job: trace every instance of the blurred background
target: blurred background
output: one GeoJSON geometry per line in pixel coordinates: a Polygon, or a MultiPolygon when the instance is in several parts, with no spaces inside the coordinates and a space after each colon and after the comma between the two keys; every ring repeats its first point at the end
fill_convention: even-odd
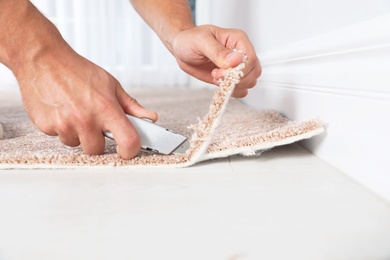
{"type": "MultiPolygon", "coordinates": [[[[138,15],[127,0],[32,0],[36,7],[56,25],[67,42],[79,53],[112,73],[126,87],[154,87],[159,86],[182,87],[190,85],[190,78],[178,68],[175,60],[163,45],[154,33],[138,15]]],[[[17,84],[11,72],[4,66],[0,64],[0,89],[15,88],[17,84]]],[[[195,15],[195,1],[190,0],[193,10],[195,15]]]]}
{"type": "MultiPolygon", "coordinates": [[[[33,0],[32,2],[58,27],[64,37],[77,52],[103,67],[116,76],[124,86],[149,87],[186,87],[200,83],[193,80],[179,69],[173,57],[165,48],[157,37],[137,14],[127,0],[33,0]]],[[[389,1],[383,0],[372,0],[369,5],[364,0],[322,1],[298,0],[294,1],[280,0],[215,0],[211,1],[203,0],[189,0],[192,6],[198,24],[212,24],[220,26],[244,29],[249,35],[259,53],[264,53],[272,49],[321,33],[371,18],[389,11],[389,1]]],[[[0,65],[0,89],[15,87],[16,82],[12,75],[4,66],[0,65]]]]}

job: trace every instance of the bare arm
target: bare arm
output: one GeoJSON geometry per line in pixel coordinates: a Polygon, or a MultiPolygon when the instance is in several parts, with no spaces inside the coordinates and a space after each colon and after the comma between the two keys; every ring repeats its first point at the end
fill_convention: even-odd
{"type": "Polygon", "coordinates": [[[236,52],[232,52],[232,49],[239,49],[247,54],[248,58],[247,64],[244,70],[245,75],[237,86],[233,94],[236,97],[243,97],[247,95],[248,89],[254,87],[261,72],[261,67],[253,46],[245,32],[235,29],[226,29],[211,25],[197,26],[194,25],[188,0],[130,0],[136,10],[157,34],[168,49],[175,57],[180,67],[186,72],[199,79],[209,83],[219,84],[219,79],[223,77],[225,69],[238,65],[242,60],[242,55],[236,52]]]}
{"type": "Polygon", "coordinates": [[[32,66],[32,63],[46,50],[54,46],[59,49],[64,47],[67,48],[65,41],[63,41],[59,33],[52,24],[43,17],[29,1],[16,0],[14,1],[0,0],[0,61],[8,67],[17,75],[21,72],[22,68],[26,66],[32,66]]]}
{"type": "Polygon", "coordinates": [[[71,146],[81,145],[86,154],[103,154],[105,144],[103,132],[108,131],[112,132],[118,144],[118,152],[123,158],[128,159],[136,156],[140,147],[140,142],[138,134],[125,115],[125,113],[140,117],[146,117],[156,121],[158,115],[146,110],[125,92],[117,80],[104,70],[76,53],[64,40],[55,26],[47,19],[27,0],[0,0],[0,61],[12,70],[18,81],[25,108],[32,121],[40,130],[49,135],[57,135],[64,144],[71,146]]]}
{"type": "Polygon", "coordinates": [[[194,27],[190,6],[187,0],[163,0],[165,1],[157,0],[130,0],[133,6],[140,15],[157,34],[168,49],[173,53],[173,42],[176,36],[181,32],[194,27]]]}

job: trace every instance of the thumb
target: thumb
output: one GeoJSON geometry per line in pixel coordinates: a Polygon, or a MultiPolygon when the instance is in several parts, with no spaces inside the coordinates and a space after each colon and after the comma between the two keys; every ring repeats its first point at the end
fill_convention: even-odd
{"type": "Polygon", "coordinates": [[[228,66],[227,68],[229,68],[234,67],[238,65],[242,62],[243,62],[243,56],[242,54],[238,52],[233,50],[228,50],[230,51],[228,55],[226,56],[225,60],[228,66]]]}
{"type": "Polygon", "coordinates": [[[141,105],[138,102],[138,101],[127,94],[122,87],[119,87],[117,93],[118,102],[126,114],[127,114],[140,118],[147,118],[153,121],[153,122],[157,121],[158,117],[157,113],[146,109],[141,105]]]}
{"type": "Polygon", "coordinates": [[[214,38],[209,42],[213,42],[210,44],[203,44],[201,45],[203,50],[204,55],[209,59],[219,68],[225,69],[237,66],[238,65],[243,61],[243,55],[240,53],[234,50],[227,48],[221,44],[214,38]]]}

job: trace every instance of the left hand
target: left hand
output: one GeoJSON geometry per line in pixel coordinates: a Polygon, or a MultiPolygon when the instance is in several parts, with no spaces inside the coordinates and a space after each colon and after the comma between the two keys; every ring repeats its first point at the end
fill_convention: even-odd
{"type": "Polygon", "coordinates": [[[259,60],[255,52],[254,48],[245,32],[237,29],[225,29],[210,25],[206,25],[196,27],[180,32],[175,38],[172,47],[174,55],[181,69],[198,79],[212,84],[219,85],[219,79],[223,78],[226,69],[239,65],[244,57],[239,53],[232,50],[237,49],[244,52],[247,56],[248,60],[243,71],[244,76],[236,86],[232,96],[240,98],[244,97],[248,94],[248,90],[256,85],[258,77],[261,75],[261,68],[259,60]]]}

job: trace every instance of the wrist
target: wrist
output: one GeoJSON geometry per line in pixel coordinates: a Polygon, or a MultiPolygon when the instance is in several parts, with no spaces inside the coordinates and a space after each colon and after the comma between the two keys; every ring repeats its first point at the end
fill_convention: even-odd
{"type": "Polygon", "coordinates": [[[195,27],[190,6],[188,0],[163,0],[165,1],[157,0],[130,0],[134,8],[140,15],[156,33],[171,53],[173,53],[173,42],[177,35],[181,32],[195,27]]]}
{"type": "Polygon", "coordinates": [[[56,27],[35,8],[29,1],[15,0],[1,5],[4,11],[0,20],[0,29],[3,33],[0,33],[0,61],[10,69],[15,74],[16,78],[24,71],[31,70],[41,58],[51,52],[55,52],[64,46],[68,46],[61,36],[56,27]]]}
{"type": "Polygon", "coordinates": [[[184,24],[183,23],[175,25],[173,22],[169,28],[161,28],[160,33],[157,34],[159,34],[162,41],[171,53],[174,53],[174,43],[176,38],[179,34],[183,32],[191,29],[195,27],[196,26],[192,23],[188,23],[184,24]]]}

